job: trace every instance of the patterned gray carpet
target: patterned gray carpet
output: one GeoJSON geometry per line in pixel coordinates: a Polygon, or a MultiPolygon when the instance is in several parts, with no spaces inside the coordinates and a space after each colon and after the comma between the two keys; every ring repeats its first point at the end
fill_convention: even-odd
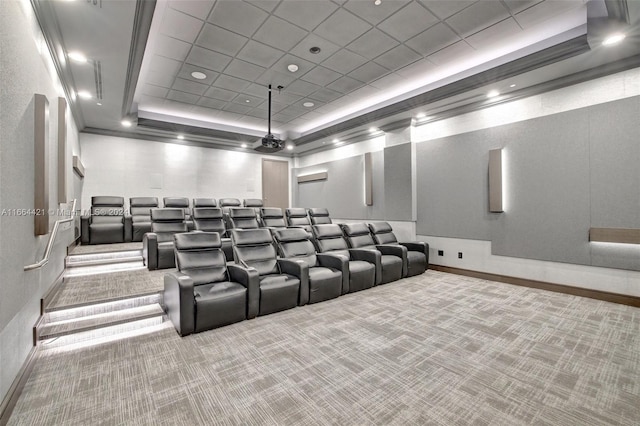
{"type": "Polygon", "coordinates": [[[87,245],[81,245],[75,246],[69,250],[69,254],[76,255],[85,254],[106,253],[123,251],[132,250],[142,250],[143,247],[142,242],[133,242],[129,243],[115,243],[109,244],[87,245]]]}
{"type": "Polygon", "coordinates": [[[181,339],[172,329],[83,349],[41,352],[37,363],[8,424],[20,425],[149,424],[178,425],[521,425],[638,425],[640,421],[640,312],[638,308],[430,271],[418,276],[326,302],[298,308],[181,339]]]}
{"type": "Polygon", "coordinates": [[[60,290],[48,304],[46,309],[60,309],[66,307],[97,303],[156,293],[164,290],[164,274],[175,269],[168,269],[149,271],[145,268],[140,270],[112,272],[94,275],[73,277],[65,277],[64,282],[60,290]]]}

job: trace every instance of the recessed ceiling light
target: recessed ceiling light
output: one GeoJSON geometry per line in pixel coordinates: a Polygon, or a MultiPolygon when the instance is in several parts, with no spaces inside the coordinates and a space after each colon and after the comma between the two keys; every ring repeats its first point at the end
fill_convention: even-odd
{"type": "Polygon", "coordinates": [[[85,55],[79,52],[75,51],[68,53],[68,57],[72,60],[78,63],[86,63],[87,59],[85,55]]]}
{"type": "Polygon", "coordinates": [[[334,144],[337,146],[339,146],[343,144],[344,142],[339,141],[334,144]]]}
{"type": "Polygon", "coordinates": [[[426,114],[422,112],[421,112],[416,115],[417,120],[418,119],[421,119],[426,118],[426,114]]]}
{"type": "Polygon", "coordinates": [[[321,52],[321,48],[316,46],[314,46],[309,49],[309,52],[313,54],[317,54],[321,52]]]}
{"type": "Polygon", "coordinates": [[[287,150],[293,150],[294,148],[294,146],[290,144],[288,145],[287,146],[287,150]]]}
{"type": "Polygon", "coordinates": [[[621,33],[615,33],[611,35],[607,37],[606,37],[602,43],[602,45],[607,46],[609,46],[617,44],[626,38],[625,34],[621,33]]]}
{"type": "Polygon", "coordinates": [[[297,72],[299,68],[296,64],[289,64],[287,67],[287,69],[291,72],[297,72]]]}
{"type": "Polygon", "coordinates": [[[379,131],[379,129],[375,127],[370,127],[369,130],[370,133],[375,133],[379,131]]]}
{"type": "Polygon", "coordinates": [[[335,140],[334,138],[332,142],[334,143],[334,144],[339,142],[339,139],[335,138],[335,140]]]}
{"type": "Polygon", "coordinates": [[[516,87],[516,84],[511,84],[509,87],[511,88],[516,87]]]}
{"type": "Polygon", "coordinates": [[[374,3],[374,5],[378,6],[379,5],[382,3],[382,0],[375,0],[374,3]]]}
{"type": "Polygon", "coordinates": [[[248,99],[245,100],[246,103],[250,103],[250,100],[248,99]]]}
{"type": "Polygon", "coordinates": [[[496,90],[491,90],[491,91],[487,93],[487,97],[490,98],[492,98],[496,97],[500,95],[500,92],[496,90]]]}
{"type": "Polygon", "coordinates": [[[130,127],[132,126],[132,122],[129,120],[122,120],[121,123],[122,126],[125,127],[130,127]]]}
{"type": "Polygon", "coordinates": [[[83,90],[77,92],[78,97],[82,98],[83,99],[91,99],[92,97],[91,93],[87,91],[83,90]]]}
{"type": "Polygon", "coordinates": [[[195,71],[191,73],[191,75],[192,77],[199,80],[203,80],[207,78],[207,76],[205,73],[197,71],[195,71]]]}
{"type": "Polygon", "coordinates": [[[184,140],[184,136],[182,134],[178,134],[177,137],[177,139],[182,140],[184,140]]]}
{"type": "Polygon", "coordinates": [[[95,105],[102,106],[102,103],[99,102],[95,105]]]}
{"type": "Polygon", "coordinates": [[[241,148],[247,148],[247,144],[246,143],[242,143],[241,146],[241,148]]]}
{"type": "Polygon", "coordinates": [[[309,108],[314,106],[315,104],[312,102],[305,102],[304,101],[303,106],[309,108]]]}

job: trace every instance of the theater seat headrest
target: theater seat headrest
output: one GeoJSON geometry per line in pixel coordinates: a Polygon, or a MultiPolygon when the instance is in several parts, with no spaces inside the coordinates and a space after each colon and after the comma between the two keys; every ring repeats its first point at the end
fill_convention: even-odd
{"type": "Polygon", "coordinates": [[[369,229],[365,223],[355,223],[351,224],[342,224],[341,226],[345,234],[352,236],[369,234],[369,229]]]}
{"type": "Polygon", "coordinates": [[[269,244],[273,243],[271,234],[268,229],[250,229],[246,230],[238,229],[234,229],[230,231],[232,240],[234,244],[239,246],[250,245],[256,245],[269,244]]]}
{"type": "Polygon", "coordinates": [[[317,225],[312,226],[314,234],[317,239],[342,237],[343,235],[342,231],[339,225],[335,224],[323,224],[317,225]]]}
{"type": "Polygon", "coordinates": [[[210,250],[219,249],[221,246],[221,240],[219,234],[216,232],[199,232],[178,233],[174,235],[174,241],[176,249],[184,251],[187,250],[210,250]]]}
{"type": "Polygon", "coordinates": [[[289,242],[309,240],[309,233],[302,228],[289,228],[287,229],[282,229],[274,230],[273,233],[274,238],[279,242],[289,242]]]}

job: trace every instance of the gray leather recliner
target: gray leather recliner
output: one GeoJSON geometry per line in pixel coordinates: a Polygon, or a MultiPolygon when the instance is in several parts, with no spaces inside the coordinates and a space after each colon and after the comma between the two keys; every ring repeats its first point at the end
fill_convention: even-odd
{"type": "Polygon", "coordinates": [[[308,212],[309,217],[311,225],[330,224],[332,223],[332,221],[329,214],[328,209],[324,208],[310,208],[308,212]]]}
{"type": "Polygon", "coordinates": [[[193,208],[204,207],[213,207],[213,208],[217,207],[217,203],[215,199],[211,198],[194,198],[192,201],[193,208]]]}
{"type": "Polygon", "coordinates": [[[348,261],[349,276],[347,289],[343,289],[343,294],[363,290],[373,287],[376,283],[376,276],[381,276],[381,256],[380,252],[372,250],[354,249],[349,249],[347,243],[344,238],[341,228],[336,224],[312,225],[312,228],[318,252],[334,255],[344,256],[348,261]]]}
{"type": "Polygon", "coordinates": [[[255,229],[259,228],[259,224],[256,216],[254,208],[230,208],[229,213],[229,223],[230,229],[255,229]]]}
{"type": "Polygon", "coordinates": [[[131,224],[132,228],[131,233],[133,242],[141,242],[145,233],[150,232],[151,228],[151,224],[150,209],[158,207],[158,199],[155,197],[131,197],[129,205],[130,206],[131,224]]]}
{"type": "MultiPolygon", "coordinates": [[[[228,230],[231,228],[229,221],[229,212],[231,208],[241,207],[241,201],[236,198],[222,198],[218,200],[219,206],[222,210],[226,228],[228,230]]],[[[231,237],[228,231],[226,236],[231,237]]]]}
{"type": "Polygon", "coordinates": [[[180,208],[184,210],[185,222],[189,231],[193,230],[194,228],[193,222],[191,216],[191,210],[189,206],[189,199],[185,197],[163,197],[163,204],[165,208],[180,208]]]}
{"type": "Polygon", "coordinates": [[[151,209],[151,232],[145,234],[143,240],[143,258],[146,265],[149,270],[171,268],[175,267],[174,242],[173,234],[188,232],[187,226],[184,220],[184,210],[180,208],[159,208],[157,209],[151,209]]]}
{"type": "Polygon", "coordinates": [[[400,245],[407,248],[407,266],[406,271],[403,276],[414,276],[424,273],[428,267],[429,255],[429,245],[425,242],[418,241],[406,242],[398,242],[396,237],[391,227],[388,222],[375,222],[367,224],[376,244],[385,244],[400,245]]]}
{"type": "Polygon", "coordinates": [[[287,208],[285,211],[288,226],[296,226],[304,228],[307,232],[311,233],[311,223],[307,214],[307,210],[304,208],[287,208]]]}
{"type": "Polygon", "coordinates": [[[258,273],[252,269],[243,268],[237,265],[227,265],[221,249],[221,241],[218,233],[192,232],[173,235],[177,270],[164,275],[164,303],[168,316],[181,336],[212,329],[255,317],[258,312],[259,297],[258,290],[258,273]]]}
{"type": "Polygon", "coordinates": [[[219,208],[197,207],[193,207],[192,216],[195,230],[210,232],[216,232],[220,234],[221,238],[222,249],[226,257],[227,261],[233,261],[233,252],[231,239],[223,236],[226,234],[226,230],[221,209],[219,208]]]}
{"type": "Polygon", "coordinates": [[[287,227],[282,210],[281,208],[274,208],[264,208],[260,209],[261,226],[271,228],[285,228],[287,227]]]}
{"type": "Polygon", "coordinates": [[[235,261],[245,267],[255,269],[259,276],[259,315],[264,315],[308,304],[309,289],[308,267],[306,263],[285,259],[277,259],[276,251],[272,243],[272,238],[269,230],[263,228],[247,230],[235,229],[230,231],[232,238],[235,261]]]}
{"type": "Polygon", "coordinates": [[[406,247],[395,245],[377,245],[369,231],[368,226],[364,223],[356,223],[352,224],[340,224],[348,244],[352,248],[357,248],[375,250],[381,252],[381,275],[376,278],[377,284],[385,284],[402,278],[406,267],[407,251],[406,247]]]}
{"type": "Polygon", "coordinates": [[[90,215],[81,217],[81,240],[82,244],[99,244],[122,243],[131,241],[131,216],[125,215],[124,208],[124,198],[116,196],[95,196],[91,198],[91,206],[90,215]]]}
{"type": "Polygon", "coordinates": [[[348,259],[342,256],[335,256],[328,254],[316,253],[315,247],[310,239],[310,234],[301,228],[291,228],[285,229],[273,230],[273,236],[277,244],[279,253],[282,258],[305,262],[309,269],[309,303],[315,303],[335,298],[348,291],[349,280],[348,259]]]}

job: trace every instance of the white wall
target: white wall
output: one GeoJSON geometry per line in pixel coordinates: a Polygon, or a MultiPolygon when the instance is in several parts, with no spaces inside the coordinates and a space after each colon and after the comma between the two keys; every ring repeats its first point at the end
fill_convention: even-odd
{"type": "MultiPolygon", "coordinates": [[[[28,0],[2,0],[0,4],[0,80],[2,84],[0,96],[0,210],[6,210],[0,219],[0,399],[4,399],[32,348],[32,329],[40,313],[40,300],[63,270],[67,246],[73,239],[73,226],[63,226],[54,246],[49,263],[40,269],[25,273],[24,266],[40,261],[49,236],[34,237],[34,216],[16,216],[9,213],[15,209],[33,209],[34,197],[34,93],[43,94],[48,98],[50,115],[49,122],[49,208],[57,209],[57,98],[64,95],[50,56],[28,0]]],[[[76,125],[69,118],[65,178],[68,184],[73,182],[71,154],[79,151],[76,125]]],[[[68,185],[67,196],[70,200],[76,196],[73,185],[68,185]]],[[[58,217],[50,217],[51,226],[58,217]]]]}
{"type": "Polygon", "coordinates": [[[236,151],[231,151],[192,146],[187,145],[81,133],[80,140],[82,151],[82,161],[85,168],[82,196],[82,209],[90,208],[92,196],[105,195],[123,196],[127,205],[129,197],[146,196],[157,196],[161,205],[164,196],[195,198],[262,198],[262,158],[292,162],[286,158],[236,151]]]}

